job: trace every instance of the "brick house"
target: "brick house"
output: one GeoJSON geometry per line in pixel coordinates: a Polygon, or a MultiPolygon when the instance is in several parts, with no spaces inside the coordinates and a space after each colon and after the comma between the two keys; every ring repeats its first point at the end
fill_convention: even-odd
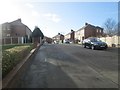
{"type": "Polygon", "coordinates": [[[86,23],[85,22],[85,26],[84,26],[78,30],[76,31],[75,32],[75,40],[77,40],[81,41],[89,37],[102,37],[104,33],[103,32],[103,28],[102,28],[98,26],[94,26],[90,24],[86,23]]]}
{"type": "MultiPolygon", "coordinates": [[[[26,25],[21,22],[21,19],[20,19],[10,22],[3,23],[1,26],[2,26],[2,37],[3,39],[7,38],[12,38],[10,37],[14,38],[17,38],[22,37],[22,39],[22,43],[24,43],[29,42],[31,34],[32,34],[32,32],[26,25]]],[[[2,42],[4,43],[5,41],[8,45],[9,44],[11,40],[8,40],[6,39],[7,40],[2,42]]],[[[13,40],[13,43],[18,43],[18,41],[21,41],[21,40],[14,40],[13,38],[12,42],[13,40]]]]}
{"type": "Polygon", "coordinates": [[[63,35],[59,33],[57,33],[59,34],[53,37],[53,41],[57,43],[63,43],[64,37],[64,35],[63,35]]]}

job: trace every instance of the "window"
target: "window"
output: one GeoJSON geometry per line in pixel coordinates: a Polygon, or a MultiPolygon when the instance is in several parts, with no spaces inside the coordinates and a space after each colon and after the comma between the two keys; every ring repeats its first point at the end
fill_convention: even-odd
{"type": "Polygon", "coordinates": [[[10,34],[5,35],[8,36],[10,36],[10,34]]]}
{"type": "Polygon", "coordinates": [[[98,28],[97,30],[97,34],[99,32],[98,28]]]}

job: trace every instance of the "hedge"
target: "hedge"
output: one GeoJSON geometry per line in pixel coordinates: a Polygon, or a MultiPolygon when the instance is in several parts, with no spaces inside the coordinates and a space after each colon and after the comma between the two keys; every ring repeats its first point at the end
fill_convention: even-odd
{"type": "Polygon", "coordinates": [[[32,48],[30,45],[26,45],[28,46],[16,46],[12,48],[4,50],[2,54],[2,77],[5,77],[18,63],[25,58],[25,56],[29,53],[32,48]]]}

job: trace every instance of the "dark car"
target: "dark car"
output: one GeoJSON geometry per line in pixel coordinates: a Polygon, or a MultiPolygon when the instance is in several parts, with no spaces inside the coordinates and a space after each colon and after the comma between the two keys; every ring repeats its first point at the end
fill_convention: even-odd
{"type": "Polygon", "coordinates": [[[84,39],[83,42],[83,47],[86,48],[87,47],[93,49],[93,50],[98,49],[107,49],[108,47],[108,46],[104,41],[103,43],[100,39],[92,37],[90,38],[84,39]]]}
{"type": "Polygon", "coordinates": [[[69,39],[65,39],[67,40],[64,40],[65,45],[66,44],[70,44],[70,43],[69,39]]]}

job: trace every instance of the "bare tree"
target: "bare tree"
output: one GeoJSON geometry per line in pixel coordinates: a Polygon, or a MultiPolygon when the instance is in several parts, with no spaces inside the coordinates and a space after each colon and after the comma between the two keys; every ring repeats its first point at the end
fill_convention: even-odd
{"type": "Polygon", "coordinates": [[[116,34],[118,30],[117,26],[119,26],[115,23],[117,22],[111,18],[109,18],[105,21],[104,26],[106,35],[107,34],[112,36],[112,35],[116,34]]]}

